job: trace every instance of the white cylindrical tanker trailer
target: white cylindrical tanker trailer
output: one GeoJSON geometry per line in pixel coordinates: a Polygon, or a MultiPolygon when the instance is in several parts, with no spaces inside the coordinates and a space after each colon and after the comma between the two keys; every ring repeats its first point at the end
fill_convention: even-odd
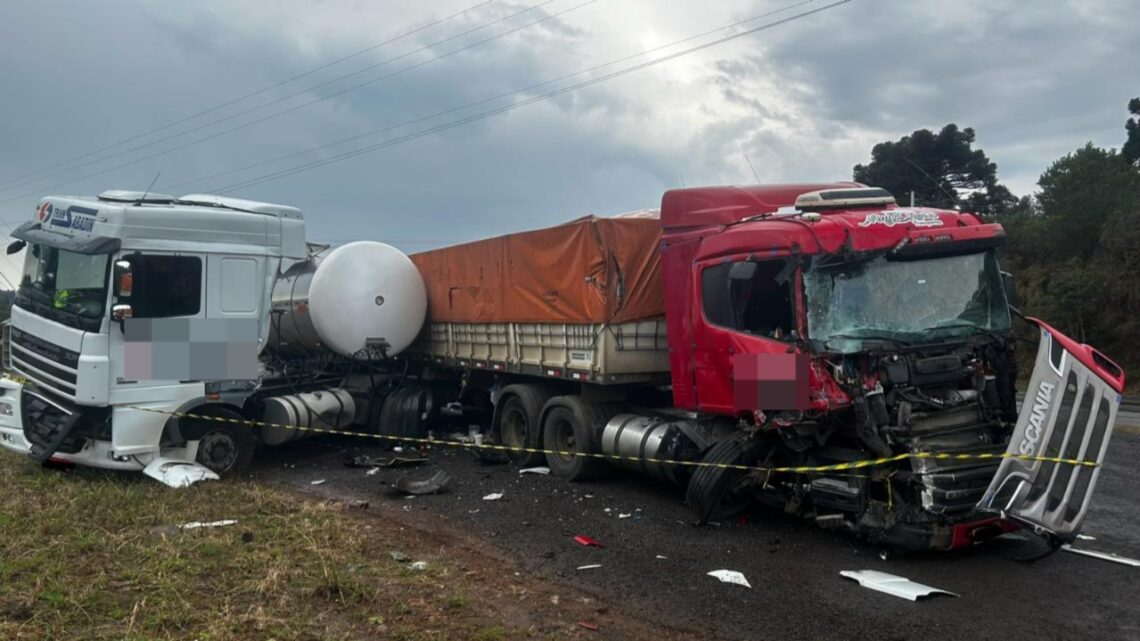
{"type": "Polygon", "coordinates": [[[374,421],[369,405],[382,402],[374,393],[375,375],[360,376],[360,369],[369,369],[368,361],[397,355],[415,341],[425,321],[427,300],[424,282],[417,268],[403,252],[387,244],[373,241],[359,241],[313,252],[308,259],[293,264],[277,277],[272,289],[270,309],[270,335],[262,353],[273,382],[258,399],[262,425],[259,431],[260,444],[274,446],[319,433],[318,429],[341,429],[374,421]],[[366,391],[342,387],[353,374],[372,383],[366,391]],[[331,369],[335,375],[324,376],[331,369]],[[293,393],[273,393],[288,390],[293,393]]]}

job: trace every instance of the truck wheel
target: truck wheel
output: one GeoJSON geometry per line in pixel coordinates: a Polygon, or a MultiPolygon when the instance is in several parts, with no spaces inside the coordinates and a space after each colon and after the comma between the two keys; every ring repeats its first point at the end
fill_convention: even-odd
{"type": "Polygon", "coordinates": [[[686,491],[686,501],[695,512],[701,524],[733,517],[744,511],[751,501],[751,495],[737,487],[747,472],[716,465],[754,465],[758,459],[759,446],[746,444],[742,439],[733,437],[720,441],[706,452],[700,461],[709,465],[698,466],[693,474],[686,491]]]}
{"type": "Polygon", "coordinates": [[[512,449],[509,453],[510,459],[523,468],[541,464],[544,459],[543,453],[525,452],[521,448],[539,449],[541,445],[542,428],[540,421],[542,409],[551,395],[545,388],[535,385],[511,385],[503,389],[502,407],[497,412],[497,422],[495,429],[498,442],[512,449]]]}
{"type": "Polygon", "coordinates": [[[235,425],[217,422],[210,422],[197,430],[200,435],[197,439],[199,443],[196,458],[197,462],[210,469],[223,478],[239,474],[245,470],[251,462],[256,444],[256,438],[251,428],[244,425],[235,425]]]}
{"type": "Polygon", "coordinates": [[[546,411],[543,426],[543,443],[547,452],[545,456],[552,473],[573,482],[587,480],[598,477],[606,468],[604,461],[594,456],[600,453],[599,434],[605,423],[602,408],[584,403],[578,397],[568,396],[552,399],[546,411]]]}

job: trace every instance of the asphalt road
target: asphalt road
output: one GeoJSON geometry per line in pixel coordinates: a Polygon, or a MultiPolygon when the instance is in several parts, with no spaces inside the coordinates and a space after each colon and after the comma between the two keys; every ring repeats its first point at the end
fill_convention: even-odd
{"type": "MultiPolygon", "coordinates": [[[[510,467],[480,465],[468,452],[439,448],[430,451],[431,465],[411,470],[386,470],[374,475],[342,465],[344,453],[380,454],[380,449],[354,441],[314,440],[262,452],[254,466],[255,478],[332,496],[369,500],[381,514],[432,517],[443,527],[464,530],[516,561],[523,572],[585,591],[627,616],[717,639],[880,639],[884,640],[989,639],[1140,639],[1140,569],[1062,552],[1028,564],[1015,559],[1040,551],[1027,541],[999,540],[957,553],[879,556],[881,551],[846,534],[824,530],[769,510],[751,514],[746,522],[696,527],[678,492],[624,472],[604,482],[571,485],[553,477],[520,474],[510,467]],[[877,569],[960,594],[960,598],[938,597],[915,603],[865,589],[839,576],[840,570],[877,569]],[[449,493],[405,499],[395,495],[388,485],[403,475],[427,478],[439,468],[455,477],[449,493]],[[719,569],[739,570],[753,588],[721,583],[705,573],[719,569]],[[583,547],[572,540],[579,533],[599,539],[605,548],[583,547]],[[483,500],[491,492],[503,492],[501,501],[483,500]],[[601,568],[578,571],[578,565],[601,564],[601,568]]],[[[1130,430],[1115,434],[1084,532],[1097,540],[1078,542],[1085,547],[1140,559],[1140,524],[1135,489],[1140,481],[1140,435],[1130,430]]]]}

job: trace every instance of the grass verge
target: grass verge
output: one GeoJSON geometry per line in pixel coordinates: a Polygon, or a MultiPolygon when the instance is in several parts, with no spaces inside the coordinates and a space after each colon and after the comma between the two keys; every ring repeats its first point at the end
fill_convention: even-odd
{"type": "Polygon", "coordinates": [[[529,636],[528,631],[502,626],[490,609],[473,607],[470,596],[480,591],[475,579],[447,562],[415,549],[414,542],[396,540],[398,531],[343,504],[317,502],[249,482],[213,482],[175,491],[138,475],[44,469],[21,457],[0,451],[0,640],[96,639],[141,641],[157,639],[240,640],[417,639],[509,639],[529,636]],[[236,526],[182,531],[179,524],[237,518],[236,526]],[[390,550],[403,549],[412,560],[427,560],[427,569],[419,571],[388,556],[390,550]]]}

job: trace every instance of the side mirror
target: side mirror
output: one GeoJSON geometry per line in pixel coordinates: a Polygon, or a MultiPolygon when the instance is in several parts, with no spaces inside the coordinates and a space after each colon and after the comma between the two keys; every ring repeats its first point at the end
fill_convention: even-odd
{"type": "Polygon", "coordinates": [[[757,272],[758,267],[757,263],[748,261],[736,262],[732,264],[729,273],[729,280],[732,282],[751,281],[757,272]]]}
{"type": "Polygon", "coordinates": [[[27,243],[23,240],[13,240],[7,247],[6,251],[7,255],[11,255],[16,253],[20,251],[25,247],[27,243]]]}
{"type": "Polygon", "coordinates": [[[114,265],[114,295],[120,298],[130,298],[133,288],[133,274],[132,263],[127,260],[117,260],[114,265]]]}
{"type": "Polygon", "coordinates": [[[111,315],[113,320],[121,322],[127,318],[131,318],[133,315],[132,307],[128,304],[114,304],[111,309],[111,315]]]}
{"type": "Polygon", "coordinates": [[[1003,286],[1007,299],[1008,304],[1018,310],[1021,306],[1019,298],[1017,294],[1016,284],[1013,276],[1011,273],[1003,271],[1001,274],[1003,286]]]}

